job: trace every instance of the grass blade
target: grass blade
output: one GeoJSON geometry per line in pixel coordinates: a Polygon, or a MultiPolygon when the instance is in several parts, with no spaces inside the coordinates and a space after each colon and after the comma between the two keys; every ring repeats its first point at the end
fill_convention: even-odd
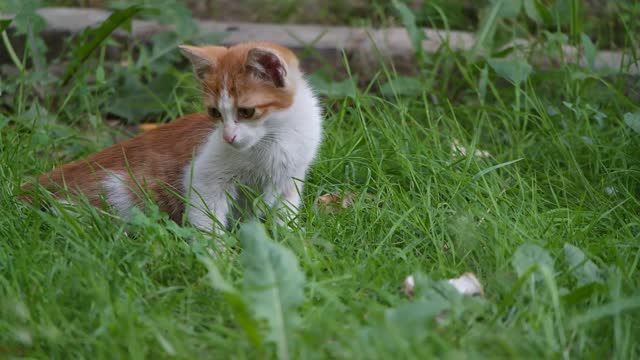
{"type": "Polygon", "coordinates": [[[410,38],[413,47],[417,57],[420,64],[424,63],[425,57],[424,50],[422,46],[422,42],[425,38],[425,34],[423,30],[417,26],[415,16],[411,10],[404,4],[396,0],[393,1],[393,6],[400,16],[401,21],[407,32],[410,38]]]}
{"type": "Polygon", "coordinates": [[[484,169],[473,176],[472,180],[476,180],[481,177],[490,172],[503,167],[511,165],[524,159],[525,158],[521,158],[514,160],[495,165],[488,168],[484,169]]]}
{"type": "Polygon", "coordinates": [[[573,326],[579,326],[586,323],[598,320],[605,317],[613,316],[632,309],[640,308],[640,296],[635,296],[635,297],[620,299],[610,303],[597,307],[593,308],[583,315],[576,317],[573,322],[573,326]]]}
{"type": "Polygon", "coordinates": [[[2,39],[4,45],[8,53],[11,60],[21,73],[24,72],[24,67],[16,54],[14,49],[10,41],[6,31],[5,31],[11,23],[11,19],[7,19],[5,20],[0,20],[0,32],[2,39]]]}
{"type": "Polygon", "coordinates": [[[488,15],[483,22],[478,32],[477,31],[476,41],[471,49],[468,54],[467,58],[469,61],[473,61],[477,55],[478,51],[488,43],[492,39],[495,29],[496,24],[499,18],[500,13],[503,6],[503,1],[496,1],[491,8],[488,15]]]}
{"type": "Polygon", "coordinates": [[[116,11],[109,16],[99,27],[94,30],[91,30],[88,34],[91,38],[88,42],[79,48],[74,55],[74,58],[72,62],[67,68],[63,76],[63,80],[62,84],[66,85],[71,77],[103,41],[115,31],[119,27],[131,19],[131,18],[144,9],[142,6],[134,5],[121,10],[116,11]]]}

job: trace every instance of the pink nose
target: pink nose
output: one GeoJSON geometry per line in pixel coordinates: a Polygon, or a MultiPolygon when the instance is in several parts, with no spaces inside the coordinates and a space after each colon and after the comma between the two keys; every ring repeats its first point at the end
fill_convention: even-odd
{"type": "Polygon", "coordinates": [[[223,137],[224,141],[230,144],[233,144],[236,138],[236,135],[233,135],[223,134],[223,137]]]}

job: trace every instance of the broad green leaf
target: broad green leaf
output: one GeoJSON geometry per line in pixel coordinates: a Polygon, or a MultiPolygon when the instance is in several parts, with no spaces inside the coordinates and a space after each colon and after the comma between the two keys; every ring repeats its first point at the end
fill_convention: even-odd
{"type": "Polygon", "coordinates": [[[579,287],[561,296],[563,302],[567,304],[576,304],[581,302],[589,298],[595,294],[601,292],[604,287],[598,283],[592,283],[579,287]]]}
{"type": "Polygon", "coordinates": [[[414,292],[414,300],[410,303],[401,305],[397,307],[385,310],[385,318],[386,326],[404,338],[412,338],[421,340],[421,338],[428,334],[430,322],[444,311],[449,310],[453,307],[460,305],[460,301],[461,295],[449,284],[445,281],[435,281],[421,273],[414,274],[415,281],[414,292]]]}
{"type": "Polygon", "coordinates": [[[640,296],[634,296],[634,297],[618,299],[610,303],[596,307],[591,308],[584,314],[576,317],[573,322],[574,326],[578,326],[590,322],[606,317],[614,316],[630,310],[640,308],[640,296]]]}
{"type": "Polygon", "coordinates": [[[578,286],[582,286],[594,282],[601,283],[602,279],[600,273],[600,269],[591,260],[590,261],[580,249],[570,244],[566,243],[563,250],[570,270],[572,274],[578,282],[578,286]]]}
{"type": "Polygon", "coordinates": [[[96,77],[96,82],[99,84],[103,84],[105,81],[105,76],[104,67],[100,65],[100,66],[97,67],[95,75],[96,77]]]}
{"type": "Polygon", "coordinates": [[[422,83],[417,79],[413,77],[402,76],[398,76],[381,86],[380,91],[383,95],[389,96],[394,95],[416,95],[420,94],[424,91],[424,87],[422,83]]]}
{"type": "Polygon", "coordinates": [[[403,3],[397,0],[393,0],[393,6],[400,16],[400,19],[408,34],[412,44],[412,46],[421,63],[423,62],[425,57],[424,50],[422,47],[422,42],[425,38],[425,34],[423,30],[417,26],[415,17],[413,11],[410,9],[403,3]]]}
{"type": "Polygon", "coordinates": [[[72,76],[101,43],[119,27],[126,24],[134,16],[138,13],[143,10],[143,7],[137,5],[133,5],[121,10],[116,11],[111,14],[98,28],[90,30],[87,34],[89,36],[89,40],[77,49],[74,53],[72,62],[67,68],[63,76],[63,85],[67,83],[72,76]]]}
{"type": "Polygon", "coordinates": [[[0,2],[0,13],[4,13],[15,14],[13,21],[17,33],[21,34],[25,34],[29,32],[39,33],[46,28],[46,21],[35,11],[43,6],[42,0],[5,0],[0,2]]]}
{"type": "Polygon", "coordinates": [[[407,304],[404,304],[395,308],[385,310],[385,318],[387,325],[406,336],[415,336],[421,334],[427,335],[426,329],[428,329],[429,321],[435,318],[444,311],[451,307],[446,301],[433,301],[422,298],[407,304]]]}
{"type": "Polygon", "coordinates": [[[483,18],[479,29],[476,34],[476,40],[473,46],[467,55],[468,60],[474,60],[480,50],[488,47],[493,40],[497,23],[499,19],[502,6],[502,2],[497,2],[492,5],[490,10],[487,15],[483,18]]]}
{"type": "Polygon", "coordinates": [[[308,79],[314,89],[317,93],[330,98],[343,98],[348,97],[355,98],[357,93],[356,78],[348,79],[339,82],[327,80],[320,74],[316,73],[309,76],[308,79]]]}
{"type": "Polygon", "coordinates": [[[241,261],[244,271],[243,293],[244,298],[257,319],[266,321],[269,327],[265,340],[276,344],[278,356],[282,360],[290,358],[292,338],[294,331],[299,325],[299,317],[297,313],[297,308],[304,300],[304,293],[305,277],[299,266],[297,259],[291,250],[269,239],[263,226],[256,222],[250,222],[241,227],[239,236],[243,250],[241,261]]]}
{"type": "Polygon", "coordinates": [[[519,277],[528,271],[533,265],[538,267],[533,276],[534,280],[538,281],[543,279],[543,275],[539,269],[545,267],[552,271],[553,271],[553,260],[546,250],[536,245],[528,243],[525,243],[518,248],[515,253],[512,260],[512,264],[519,277]]]}
{"type": "Polygon", "coordinates": [[[484,313],[486,309],[482,300],[462,295],[448,280],[434,280],[421,273],[414,273],[415,284],[414,289],[414,300],[410,303],[386,310],[385,317],[386,326],[403,337],[421,341],[428,332],[432,320],[438,316],[443,316],[439,320],[456,319],[463,314],[470,315],[484,313]]]}
{"type": "Polygon", "coordinates": [[[499,12],[499,16],[505,18],[513,18],[518,16],[522,7],[522,0],[492,0],[491,3],[495,6],[499,6],[500,10],[499,12]]]}
{"type": "Polygon", "coordinates": [[[522,82],[527,80],[532,71],[531,65],[523,58],[509,59],[503,59],[493,58],[488,60],[489,64],[499,76],[512,82],[516,85],[518,85],[522,82]]]}
{"type": "Polygon", "coordinates": [[[140,79],[134,74],[125,74],[125,81],[118,90],[114,99],[112,99],[106,110],[110,113],[125,119],[131,122],[137,123],[149,115],[161,112],[166,102],[170,97],[177,82],[173,74],[167,72],[157,76],[147,85],[141,83],[140,79]]]}
{"type": "Polygon", "coordinates": [[[640,134],[640,112],[636,112],[634,113],[628,113],[624,114],[624,123],[637,133],[640,134]]]}
{"type": "Polygon", "coordinates": [[[525,12],[530,19],[537,23],[542,23],[543,21],[542,17],[540,13],[536,4],[536,0],[524,0],[523,4],[524,6],[525,12]]]}
{"type": "Polygon", "coordinates": [[[557,0],[549,7],[549,11],[553,21],[555,25],[556,24],[562,25],[569,24],[571,20],[571,2],[574,0],[557,0]]]}
{"type": "Polygon", "coordinates": [[[585,53],[585,57],[590,68],[594,70],[595,63],[595,59],[597,54],[597,50],[595,46],[591,40],[586,34],[582,33],[581,36],[581,41],[583,49],[585,53]]]}
{"type": "Polygon", "coordinates": [[[221,292],[225,300],[231,307],[235,318],[245,331],[252,344],[257,347],[261,346],[261,341],[258,324],[252,316],[245,300],[240,292],[230,283],[224,278],[217,267],[211,259],[205,256],[198,256],[198,259],[207,267],[209,279],[213,288],[221,292]]]}
{"type": "Polygon", "coordinates": [[[545,38],[547,42],[551,43],[557,46],[567,45],[569,42],[569,38],[567,34],[560,32],[552,32],[544,31],[545,38]]]}
{"type": "Polygon", "coordinates": [[[541,19],[543,24],[549,26],[553,25],[553,21],[554,21],[553,17],[548,7],[540,0],[533,0],[535,8],[536,8],[537,12],[541,19]]]}
{"type": "Polygon", "coordinates": [[[414,289],[414,294],[415,298],[420,298],[425,299],[431,302],[444,302],[452,304],[454,303],[458,303],[462,296],[447,280],[436,281],[420,273],[414,275],[415,286],[414,289]]]}
{"type": "Polygon", "coordinates": [[[226,280],[224,278],[217,267],[212,260],[206,257],[201,256],[199,260],[207,267],[209,279],[214,289],[215,289],[224,293],[233,294],[240,294],[233,285],[226,280]]]}

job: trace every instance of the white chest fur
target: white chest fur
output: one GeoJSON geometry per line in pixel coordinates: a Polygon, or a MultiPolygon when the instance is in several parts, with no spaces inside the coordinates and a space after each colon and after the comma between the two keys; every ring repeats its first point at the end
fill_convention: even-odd
{"type": "Polygon", "coordinates": [[[215,218],[225,228],[230,207],[230,201],[238,198],[238,185],[248,186],[261,195],[270,206],[286,206],[295,212],[299,205],[303,181],[309,167],[314,159],[321,141],[322,129],[321,121],[322,115],[317,99],[304,81],[301,79],[292,105],[288,109],[271,114],[264,120],[265,134],[257,144],[246,150],[239,150],[222,141],[221,127],[211,133],[206,143],[199,149],[192,162],[185,170],[184,185],[185,195],[190,201],[187,213],[189,221],[195,226],[207,231],[211,230],[215,218]]]}

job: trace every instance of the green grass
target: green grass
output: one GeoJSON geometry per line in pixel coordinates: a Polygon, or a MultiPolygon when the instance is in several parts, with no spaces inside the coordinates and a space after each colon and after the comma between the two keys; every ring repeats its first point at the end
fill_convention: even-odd
{"type": "MultiPolygon", "coordinates": [[[[266,224],[273,241],[294,253],[292,261],[283,249],[271,247],[279,278],[296,271],[296,259],[306,279],[301,282],[304,298],[283,310],[290,317],[300,316],[287,331],[289,358],[606,358],[627,359],[640,357],[640,240],[640,115],[633,80],[621,75],[601,74],[563,64],[559,69],[535,69],[516,87],[503,78],[514,78],[513,69],[445,51],[432,55],[410,88],[405,77],[382,87],[398,76],[383,71],[369,92],[362,89],[349,95],[326,98],[325,140],[307,181],[299,228],[289,229],[266,224]],[[436,282],[474,271],[484,286],[483,298],[463,298],[436,282]],[[330,192],[354,194],[352,206],[330,213],[315,205],[317,197],[330,192]],[[400,287],[405,276],[420,274],[414,298],[407,298],[400,287]],[[467,149],[467,157],[451,151],[456,140],[467,149]],[[472,156],[475,148],[490,152],[487,158],[472,156]],[[436,321],[440,308],[449,310],[436,321]]],[[[0,125],[0,357],[63,358],[276,358],[276,346],[266,341],[274,329],[253,319],[257,306],[273,306],[273,299],[249,297],[248,281],[258,281],[261,263],[247,263],[256,253],[237,241],[230,259],[213,259],[202,250],[214,242],[206,237],[189,244],[193,229],[169,222],[164,215],[152,211],[127,220],[84,205],[58,216],[26,206],[13,198],[23,181],[58,164],[99,150],[123,134],[107,124],[108,110],[116,101],[131,107],[141,101],[123,91],[146,97],[147,107],[121,115],[133,123],[147,117],[166,121],[199,109],[190,72],[176,68],[177,50],[145,63],[155,53],[125,67],[105,60],[106,42],[61,92],[59,79],[32,71],[2,82],[0,125]],[[228,284],[240,290],[236,298],[220,290],[220,280],[213,282],[210,272],[217,268],[228,284]],[[102,67],[108,76],[87,82],[87,73],[102,67]],[[260,347],[246,330],[255,331],[260,347]],[[248,321],[239,304],[248,307],[248,321]]],[[[240,236],[234,231],[227,237],[232,243],[240,236]]]]}

